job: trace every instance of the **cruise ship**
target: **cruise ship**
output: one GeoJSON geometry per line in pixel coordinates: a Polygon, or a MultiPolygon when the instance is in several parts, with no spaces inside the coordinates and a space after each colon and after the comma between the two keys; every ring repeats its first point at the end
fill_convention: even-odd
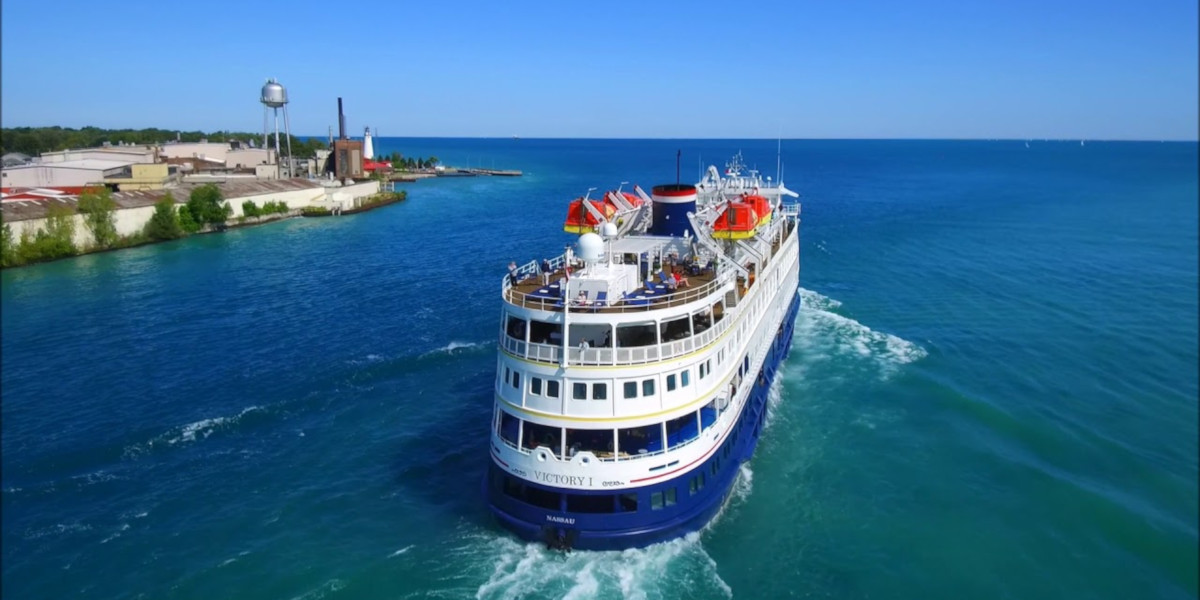
{"type": "Polygon", "coordinates": [[[799,305],[799,195],[745,167],[739,154],[721,171],[711,166],[697,184],[656,185],[648,196],[639,186],[580,197],[569,203],[563,229],[581,236],[557,258],[510,264],[501,286],[503,301],[488,472],[483,483],[487,503],[500,522],[520,537],[561,549],[620,550],[666,541],[703,528],[719,511],[739,474],[739,465],[752,457],[765,418],[769,388],[787,354],[799,305]]]}

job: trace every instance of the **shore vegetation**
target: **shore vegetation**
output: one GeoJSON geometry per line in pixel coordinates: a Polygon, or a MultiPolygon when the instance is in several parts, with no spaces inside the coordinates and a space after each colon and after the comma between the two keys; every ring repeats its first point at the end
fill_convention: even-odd
{"type": "MultiPolygon", "coordinates": [[[[0,129],[0,149],[3,153],[18,152],[31,156],[37,156],[44,152],[100,147],[106,142],[115,146],[123,144],[136,145],[160,145],[176,141],[184,142],[217,141],[237,141],[247,145],[253,140],[256,145],[262,146],[262,135],[248,132],[216,131],[206,133],[201,131],[179,131],[156,128],[138,129],[106,129],[95,127],[67,128],[57,127],[20,127],[0,129]]],[[[316,150],[329,147],[327,141],[320,137],[301,138],[290,135],[292,153],[295,158],[313,158],[316,150]]],[[[282,134],[280,140],[286,152],[287,141],[282,134]]]]}

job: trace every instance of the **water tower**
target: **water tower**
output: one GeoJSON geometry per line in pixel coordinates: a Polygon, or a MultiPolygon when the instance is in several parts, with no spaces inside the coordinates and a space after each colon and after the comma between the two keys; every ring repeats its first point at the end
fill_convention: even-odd
{"type": "Polygon", "coordinates": [[[288,99],[286,89],[273,78],[268,80],[262,88],[260,101],[264,106],[264,148],[269,148],[269,142],[267,126],[267,110],[271,108],[274,112],[275,144],[275,159],[279,170],[278,176],[282,178],[282,156],[279,131],[279,108],[283,109],[287,150],[287,177],[292,177],[292,156],[290,144],[290,123],[287,108],[288,99]]]}

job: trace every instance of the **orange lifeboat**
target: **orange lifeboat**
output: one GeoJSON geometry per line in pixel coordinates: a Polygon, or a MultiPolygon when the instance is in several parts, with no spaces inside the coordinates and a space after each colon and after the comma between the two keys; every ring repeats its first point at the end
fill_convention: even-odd
{"type": "MultiPolygon", "coordinates": [[[[596,226],[600,223],[583,204],[586,201],[582,198],[578,198],[570,203],[563,230],[569,233],[581,234],[595,231],[596,226]]],[[[617,211],[616,205],[606,200],[586,200],[598,213],[602,214],[606,219],[611,220],[617,211]]]]}
{"type": "Polygon", "coordinates": [[[621,195],[632,207],[636,208],[641,206],[643,202],[640,197],[634,194],[627,192],[621,192],[620,196],[621,195]]]}
{"type": "Polygon", "coordinates": [[[759,195],[748,195],[743,198],[743,202],[749,204],[759,218],[757,225],[761,226],[770,222],[771,218],[771,206],[769,201],[766,197],[759,195]]]}
{"type": "Polygon", "coordinates": [[[759,217],[751,205],[743,202],[733,202],[728,205],[717,218],[713,225],[713,238],[720,239],[747,239],[753,237],[759,221],[759,217]]]}

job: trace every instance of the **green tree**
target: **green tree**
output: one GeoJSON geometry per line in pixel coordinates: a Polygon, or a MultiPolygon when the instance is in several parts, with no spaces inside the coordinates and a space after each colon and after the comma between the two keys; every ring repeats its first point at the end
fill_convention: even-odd
{"type": "Polygon", "coordinates": [[[77,207],[78,212],[84,216],[84,224],[92,234],[97,247],[108,248],[118,239],[115,224],[115,211],[116,205],[109,190],[105,187],[98,190],[92,189],[85,190],[80,196],[77,207]]]}
{"type": "Polygon", "coordinates": [[[16,247],[13,232],[11,227],[7,222],[0,226],[0,267],[6,267],[15,265],[16,255],[16,247]]]}
{"type": "Polygon", "coordinates": [[[180,226],[183,232],[189,234],[198,232],[202,226],[194,216],[188,205],[186,204],[178,207],[178,217],[180,226]]]}
{"type": "Polygon", "coordinates": [[[218,187],[214,184],[205,184],[192,190],[187,205],[192,217],[198,225],[211,224],[215,226],[222,226],[233,210],[223,202],[223,197],[218,187]]]}
{"type": "Polygon", "coordinates": [[[47,212],[46,225],[45,230],[38,230],[34,238],[34,260],[50,260],[73,255],[77,253],[74,241],[75,222],[74,213],[71,209],[64,206],[50,206],[47,212]]]}
{"type": "Polygon", "coordinates": [[[256,217],[263,213],[261,213],[259,208],[253,200],[247,200],[242,203],[243,214],[248,217],[256,217]]]}
{"type": "Polygon", "coordinates": [[[154,212],[144,228],[144,233],[148,238],[159,241],[175,239],[181,237],[183,233],[180,221],[180,216],[176,213],[174,197],[168,192],[161,200],[156,203],[154,212]]]}

